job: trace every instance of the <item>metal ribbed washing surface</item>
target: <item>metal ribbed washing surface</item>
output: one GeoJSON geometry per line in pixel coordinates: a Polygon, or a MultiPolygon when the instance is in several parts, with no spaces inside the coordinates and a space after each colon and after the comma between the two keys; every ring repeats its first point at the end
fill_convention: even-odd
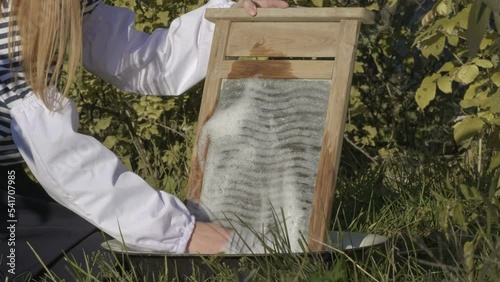
{"type": "Polygon", "coordinates": [[[285,218],[292,249],[298,250],[297,240],[301,238],[301,232],[306,233],[308,228],[321,146],[330,86],[330,82],[322,80],[229,79],[223,81],[219,99],[214,115],[203,127],[198,143],[199,156],[204,172],[200,206],[192,209],[197,217],[218,221],[227,226],[238,225],[243,221],[262,233],[267,234],[276,226],[273,210],[280,219],[285,218]]]}

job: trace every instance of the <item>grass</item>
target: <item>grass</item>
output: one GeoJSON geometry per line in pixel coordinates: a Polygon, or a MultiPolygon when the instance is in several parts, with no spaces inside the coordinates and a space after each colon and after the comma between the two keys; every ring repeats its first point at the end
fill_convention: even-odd
{"type": "MultiPolygon", "coordinates": [[[[437,159],[416,160],[408,156],[388,161],[381,165],[369,167],[360,174],[340,172],[335,203],[333,230],[379,234],[390,238],[385,247],[368,250],[362,253],[336,249],[321,256],[312,256],[304,254],[285,254],[272,253],[267,256],[228,257],[220,256],[203,257],[199,256],[173,258],[148,257],[141,260],[132,256],[118,257],[111,263],[101,260],[103,254],[91,255],[85,265],[72,264],[78,281],[495,281],[500,270],[500,255],[499,224],[500,204],[499,173],[479,173],[459,160],[452,161],[437,159]],[[100,271],[97,275],[90,274],[89,265],[99,265],[100,271]],[[149,270],[144,266],[154,262],[156,266],[149,270]]],[[[46,281],[58,281],[47,276],[46,281]]]]}

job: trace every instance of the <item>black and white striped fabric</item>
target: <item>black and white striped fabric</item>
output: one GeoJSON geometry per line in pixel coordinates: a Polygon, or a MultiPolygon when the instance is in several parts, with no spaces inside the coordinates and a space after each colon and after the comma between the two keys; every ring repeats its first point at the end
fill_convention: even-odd
{"type": "MultiPolygon", "coordinates": [[[[21,66],[20,45],[20,37],[15,31],[15,25],[12,39],[13,53],[9,58],[9,50],[8,45],[9,39],[10,1],[4,0],[0,0],[2,5],[2,15],[0,19],[0,166],[5,166],[24,162],[12,139],[10,126],[11,122],[10,110],[24,98],[33,92],[27,83],[21,66]]],[[[85,5],[84,12],[88,13],[99,4],[102,0],[81,0],[82,4],[85,5]]]]}

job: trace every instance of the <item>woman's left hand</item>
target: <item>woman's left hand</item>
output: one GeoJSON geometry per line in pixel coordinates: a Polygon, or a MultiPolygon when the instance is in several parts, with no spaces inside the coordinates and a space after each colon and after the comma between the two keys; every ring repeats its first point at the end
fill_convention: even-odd
{"type": "Polygon", "coordinates": [[[255,16],[257,13],[257,8],[286,8],[290,5],[285,1],[281,0],[239,0],[236,4],[231,7],[238,8],[244,8],[247,13],[251,16],[255,16]]]}

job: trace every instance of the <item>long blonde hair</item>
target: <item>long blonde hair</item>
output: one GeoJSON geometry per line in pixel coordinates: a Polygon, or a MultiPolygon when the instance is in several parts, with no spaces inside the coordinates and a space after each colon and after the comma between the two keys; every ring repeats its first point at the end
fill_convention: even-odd
{"type": "MultiPolygon", "coordinates": [[[[58,87],[65,61],[67,58],[66,75],[66,81],[64,86],[60,89],[65,96],[69,92],[71,84],[76,76],[77,70],[81,63],[82,49],[82,12],[80,0],[11,0],[11,16],[9,31],[10,35],[15,34],[14,20],[21,39],[21,46],[22,66],[28,83],[34,91],[48,108],[53,109],[53,104],[49,102],[47,87],[58,87]]],[[[14,36],[9,36],[9,53],[13,54],[15,48],[12,41],[14,36]]]]}

